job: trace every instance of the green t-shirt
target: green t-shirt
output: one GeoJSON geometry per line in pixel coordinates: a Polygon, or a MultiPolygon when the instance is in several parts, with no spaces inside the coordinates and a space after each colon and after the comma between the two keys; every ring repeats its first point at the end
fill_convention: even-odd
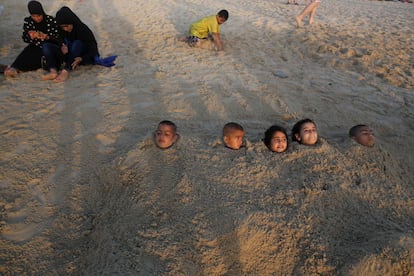
{"type": "Polygon", "coordinates": [[[191,36],[195,36],[199,38],[207,38],[210,33],[219,33],[220,29],[219,25],[217,21],[216,15],[212,15],[214,16],[210,16],[203,18],[199,21],[192,24],[189,31],[189,35],[191,36]]]}

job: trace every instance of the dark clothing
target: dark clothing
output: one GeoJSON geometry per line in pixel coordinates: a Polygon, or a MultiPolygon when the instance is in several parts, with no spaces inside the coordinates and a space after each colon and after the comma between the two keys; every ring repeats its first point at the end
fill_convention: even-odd
{"type": "MultiPolygon", "coordinates": [[[[56,13],[56,19],[59,25],[73,25],[73,28],[71,32],[63,32],[64,38],[67,43],[72,43],[76,41],[82,42],[83,48],[81,55],[77,55],[82,58],[82,64],[92,64],[95,62],[95,58],[100,56],[99,55],[97,43],[93,33],[88,26],[81,21],[75,13],[67,7],[63,7],[56,13]]],[[[70,53],[66,56],[70,58],[70,53]]]]}
{"type": "Polygon", "coordinates": [[[18,56],[11,66],[21,71],[28,71],[35,70],[41,68],[42,46],[43,43],[48,42],[52,43],[59,44],[61,40],[60,35],[59,29],[55,19],[49,15],[43,14],[43,18],[42,22],[38,23],[34,22],[31,17],[27,17],[24,19],[23,32],[22,37],[23,41],[29,44],[18,56]],[[31,39],[28,31],[39,31],[48,35],[49,39],[45,41],[38,39],[31,39]]]}
{"type": "Polygon", "coordinates": [[[29,44],[28,46],[24,48],[22,52],[20,53],[12,64],[11,67],[16,69],[20,71],[31,71],[36,70],[42,67],[41,64],[41,58],[43,54],[41,48],[32,44],[29,44]]]}
{"type": "Polygon", "coordinates": [[[30,14],[33,15],[33,14],[38,15],[45,15],[45,13],[42,6],[40,2],[36,1],[30,1],[28,4],[28,9],[30,14]]]}
{"type": "Polygon", "coordinates": [[[100,57],[98,50],[97,42],[92,31],[79,19],[77,15],[72,12],[68,7],[62,7],[56,14],[56,20],[58,25],[62,28],[62,25],[72,25],[73,27],[70,32],[62,31],[64,39],[64,43],[68,49],[68,54],[62,55],[61,48],[51,44],[45,44],[43,51],[44,57],[45,55],[47,69],[53,69],[58,70],[63,62],[65,64],[65,69],[69,71],[72,70],[72,64],[77,56],[82,58],[81,64],[97,64],[108,67],[116,65],[114,63],[116,56],[112,56],[105,58],[100,57]]]}
{"type": "Polygon", "coordinates": [[[43,54],[45,58],[46,64],[45,63],[46,68],[43,68],[49,71],[51,70],[49,69],[55,69],[57,72],[64,60],[64,56],[61,50],[61,46],[51,43],[44,43],[42,48],[43,54]]]}
{"type": "MultiPolygon", "coordinates": [[[[46,60],[46,66],[48,70],[53,69],[58,70],[63,62],[64,60],[65,64],[64,68],[68,71],[72,70],[71,66],[76,57],[80,57],[85,50],[85,46],[82,41],[78,40],[73,41],[64,41],[68,48],[68,54],[63,56],[60,46],[50,43],[45,43],[43,47],[43,54],[46,60]]],[[[84,64],[92,64],[95,62],[81,62],[84,64]]]]}

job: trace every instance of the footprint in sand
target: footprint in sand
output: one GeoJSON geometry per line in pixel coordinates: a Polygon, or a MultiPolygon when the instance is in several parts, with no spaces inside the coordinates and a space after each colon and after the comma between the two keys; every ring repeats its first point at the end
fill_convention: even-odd
{"type": "MultiPolygon", "coordinates": [[[[4,195],[0,219],[0,223],[2,227],[1,238],[18,243],[25,243],[29,241],[49,227],[54,219],[54,214],[56,211],[56,206],[61,203],[70,188],[64,189],[56,187],[56,183],[61,183],[61,179],[67,177],[68,172],[66,166],[58,166],[55,172],[42,179],[36,178],[18,188],[25,190],[17,198],[14,193],[4,195]]],[[[8,190],[12,189],[13,184],[15,189],[17,184],[9,183],[2,183],[1,189],[8,190]]],[[[69,177],[75,177],[72,173],[69,177]]]]}

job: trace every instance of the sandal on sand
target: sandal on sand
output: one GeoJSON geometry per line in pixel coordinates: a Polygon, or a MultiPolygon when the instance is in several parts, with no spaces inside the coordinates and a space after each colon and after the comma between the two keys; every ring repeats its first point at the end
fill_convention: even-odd
{"type": "Polygon", "coordinates": [[[4,71],[4,75],[7,77],[16,77],[17,75],[17,70],[15,68],[8,66],[7,67],[4,71]]]}

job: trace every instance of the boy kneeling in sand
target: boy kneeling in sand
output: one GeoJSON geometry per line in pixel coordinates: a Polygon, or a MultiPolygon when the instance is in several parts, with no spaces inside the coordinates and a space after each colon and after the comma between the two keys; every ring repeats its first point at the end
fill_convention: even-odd
{"type": "Polygon", "coordinates": [[[182,40],[187,42],[191,47],[209,48],[214,44],[216,50],[219,51],[223,50],[223,46],[220,37],[220,25],[227,21],[229,14],[227,10],[221,10],[215,15],[205,17],[191,25],[188,36],[182,40]]]}

